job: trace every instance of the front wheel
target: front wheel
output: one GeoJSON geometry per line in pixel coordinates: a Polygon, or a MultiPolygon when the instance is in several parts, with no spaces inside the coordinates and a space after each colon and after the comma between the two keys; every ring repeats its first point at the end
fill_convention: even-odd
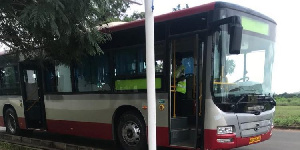
{"type": "Polygon", "coordinates": [[[10,133],[8,134],[18,135],[20,131],[18,123],[17,116],[14,110],[10,108],[6,110],[5,115],[5,120],[6,132],[10,133]]]}
{"type": "Polygon", "coordinates": [[[142,117],[138,114],[134,112],[126,112],[120,117],[120,121],[118,125],[118,139],[122,148],[126,150],[146,150],[147,148],[146,128],[146,126],[142,117]]]}

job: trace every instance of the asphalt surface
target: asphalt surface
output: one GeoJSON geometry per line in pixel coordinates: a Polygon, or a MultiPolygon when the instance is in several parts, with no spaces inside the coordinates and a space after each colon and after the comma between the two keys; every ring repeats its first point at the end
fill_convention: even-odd
{"type": "Polygon", "coordinates": [[[300,150],[300,130],[282,130],[276,129],[271,133],[273,133],[271,139],[268,140],[260,143],[243,147],[234,149],[235,150],[300,150]]]}
{"type": "MultiPolygon", "coordinates": [[[[235,150],[300,150],[300,130],[283,130],[275,129],[274,131],[273,129],[273,134],[270,140],[260,143],[234,149],[235,150]]],[[[33,134],[25,135],[27,137],[53,141],[84,146],[92,147],[104,150],[116,150],[114,143],[112,141],[108,141],[93,139],[79,137],[64,135],[53,134],[44,132],[33,132],[33,134]]],[[[158,148],[158,150],[170,150],[172,149],[166,148],[158,148]]],[[[5,128],[0,128],[0,132],[3,133],[5,132],[5,128]]]]}

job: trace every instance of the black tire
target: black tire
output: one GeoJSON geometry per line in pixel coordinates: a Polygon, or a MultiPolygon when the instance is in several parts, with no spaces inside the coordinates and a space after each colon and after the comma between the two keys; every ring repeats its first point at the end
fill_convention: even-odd
{"type": "Polygon", "coordinates": [[[8,108],[5,113],[5,120],[6,132],[13,135],[18,135],[20,134],[20,130],[17,117],[15,110],[11,108],[8,108]]]}
{"type": "Polygon", "coordinates": [[[146,150],[147,148],[146,128],[145,122],[144,121],[142,117],[137,113],[133,111],[131,111],[123,114],[120,118],[120,120],[118,126],[117,132],[119,143],[121,148],[125,150],[146,150]]]}

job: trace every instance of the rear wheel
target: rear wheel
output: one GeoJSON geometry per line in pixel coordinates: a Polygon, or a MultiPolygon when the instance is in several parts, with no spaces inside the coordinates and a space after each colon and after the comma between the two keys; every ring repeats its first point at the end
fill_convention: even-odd
{"type": "Polygon", "coordinates": [[[8,108],[5,113],[5,120],[6,132],[10,133],[8,134],[18,135],[20,131],[20,129],[18,123],[17,116],[15,112],[12,108],[8,108]]]}
{"type": "Polygon", "coordinates": [[[118,125],[118,139],[121,147],[126,150],[143,150],[147,149],[146,127],[146,126],[142,117],[138,114],[134,112],[126,112],[120,117],[120,121],[118,125]]]}

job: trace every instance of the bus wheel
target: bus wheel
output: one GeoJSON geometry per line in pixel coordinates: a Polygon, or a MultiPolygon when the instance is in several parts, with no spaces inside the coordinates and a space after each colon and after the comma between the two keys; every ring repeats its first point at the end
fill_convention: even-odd
{"type": "Polygon", "coordinates": [[[146,129],[145,123],[144,122],[141,116],[136,113],[132,112],[126,112],[120,117],[120,121],[118,125],[118,137],[120,144],[121,147],[126,150],[142,150],[147,149],[146,129]]]}
{"type": "Polygon", "coordinates": [[[17,116],[15,112],[12,108],[10,108],[6,110],[5,115],[5,120],[6,132],[10,133],[8,134],[18,135],[20,130],[18,125],[17,116]]]}

